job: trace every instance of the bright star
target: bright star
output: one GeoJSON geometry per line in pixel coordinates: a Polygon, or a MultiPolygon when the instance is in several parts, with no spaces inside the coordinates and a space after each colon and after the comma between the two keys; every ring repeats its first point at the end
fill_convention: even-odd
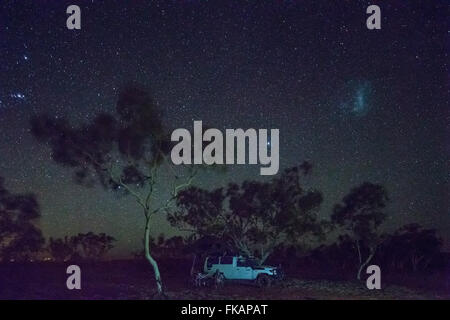
{"type": "Polygon", "coordinates": [[[22,100],[25,99],[25,95],[21,93],[13,93],[15,94],[11,94],[10,97],[13,98],[22,100]]]}

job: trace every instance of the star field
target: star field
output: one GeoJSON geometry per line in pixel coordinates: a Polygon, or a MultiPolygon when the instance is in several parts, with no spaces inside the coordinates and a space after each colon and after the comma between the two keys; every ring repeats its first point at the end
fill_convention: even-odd
{"type": "MultiPolygon", "coordinates": [[[[194,119],[214,128],[280,128],[280,169],[308,160],[314,165],[313,174],[305,183],[322,191],[325,199],[320,215],[327,218],[333,205],[353,187],[366,180],[385,185],[391,197],[389,229],[407,222],[418,222],[438,229],[448,249],[450,226],[447,197],[448,174],[445,115],[448,110],[448,56],[445,46],[448,36],[445,26],[445,7],[438,2],[428,3],[398,1],[380,2],[383,29],[371,31],[365,25],[367,1],[335,4],[329,1],[268,1],[263,4],[250,1],[142,1],[131,4],[115,1],[1,1],[0,8],[0,175],[5,177],[6,185],[16,192],[36,192],[42,207],[40,225],[46,236],[61,236],[89,231],[109,233],[118,239],[116,254],[123,255],[140,248],[142,235],[142,216],[132,198],[119,199],[99,188],[86,189],[73,183],[70,170],[58,166],[51,161],[50,149],[35,142],[29,131],[29,118],[35,114],[46,113],[70,119],[74,125],[89,121],[99,112],[114,112],[118,92],[129,82],[138,82],[148,87],[161,109],[167,128],[192,128],[194,119]],[[67,30],[65,9],[71,4],[79,5],[82,12],[82,30],[67,30]]],[[[256,166],[234,166],[224,174],[201,175],[196,181],[201,186],[214,187],[230,181],[261,179],[256,166]]],[[[162,216],[157,219],[153,233],[175,234],[162,216]]],[[[161,202],[166,196],[167,185],[163,177],[157,187],[161,202]]]]}

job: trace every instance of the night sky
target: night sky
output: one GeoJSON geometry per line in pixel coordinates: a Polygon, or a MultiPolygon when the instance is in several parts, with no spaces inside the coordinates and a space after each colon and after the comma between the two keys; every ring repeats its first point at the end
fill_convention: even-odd
{"type": "MultiPolygon", "coordinates": [[[[257,1],[55,1],[0,1],[0,176],[4,176],[6,186],[16,192],[34,192],[42,205],[42,217],[39,222],[45,236],[57,237],[90,231],[107,233],[119,239],[114,254],[121,256],[142,248],[143,218],[140,209],[131,197],[120,199],[98,187],[90,189],[74,184],[71,171],[52,162],[49,148],[36,142],[29,132],[30,116],[46,112],[58,117],[69,117],[74,125],[89,121],[99,112],[113,112],[119,91],[129,82],[136,81],[148,88],[163,112],[166,127],[192,129],[194,120],[202,120],[206,126],[218,128],[280,128],[280,169],[309,160],[314,165],[313,174],[304,184],[322,191],[325,199],[320,214],[324,218],[330,215],[332,206],[354,187],[364,181],[384,184],[392,200],[387,210],[390,217],[384,229],[391,230],[405,223],[414,222],[438,229],[446,249],[450,249],[450,218],[448,210],[448,58],[447,3],[435,1],[369,1],[257,1]],[[371,4],[380,4],[382,17],[382,30],[366,29],[366,7],[371,4]],[[68,30],[66,9],[72,3],[82,7],[81,30],[68,30]]],[[[216,188],[230,181],[240,182],[244,179],[261,179],[258,166],[235,165],[225,173],[203,174],[195,181],[201,187],[216,188]]],[[[162,216],[154,223],[153,234],[176,235],[162,216]]],[[[161,199],[167,198],[167,183],[158,183],[158,193],[161,199]]]]}

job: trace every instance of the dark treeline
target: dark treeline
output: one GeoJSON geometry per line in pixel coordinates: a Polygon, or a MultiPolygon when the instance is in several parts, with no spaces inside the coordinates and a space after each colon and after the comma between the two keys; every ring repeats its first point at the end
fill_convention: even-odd
{"type": "MultiPolygon", "coordinates": [[[[279,264],[293,273],[300,272],[302,268],[318,270],[329,275],[355,274],[359,278],[364,267],[370,264],[378,264],[385,273],[433,273],[445,267],[445,255],[441,252],[442,242],[435,229],[427,229],[416,223],[407,224],[390,233],[381,232],[380,228],[387,218],[385,208],[388,202],[387,191],[381,186],[366,182],[351,190],[335,208],[329,220],[320,220],[317,216],[323,196],[318,190],[303,190],[300,182],[303,175],[311,174],[311,165],[305,162],[300,165],[286,170],[279,176],[267,182],[246,181],[240,184],[230,184],[225,188],[206,190],[193,186],[180,192],[176,200],[177,206],[168,216],[169,222],[181,231],[188,231],[190,235],[167,238],[162,234],[156,238],[150,237],[150,246],[156,258],[195,260],[197,269],[204,256],[214,254],[236,254],[258,258],[260,263],[279,264]]],[[[92,232],[54,239],[50,237],[46,242],[36,223],[40,216],[39,204],[32,194],[14,194],[8,191],[0,181],[0,258],[4,261],[26,261],[36,259],[59,261],[97,260],[103,258],[114,246],[115,238],[104,233],[96,234],[92,232]]],[[[143,255],[138,251],[136,257],[143,255]]]]}
{"type": "Polygon", "coordinates": [[[74,236],[55,239],[50,237],[47,244],[41,231],[38,226],[37,221],[41,216],[40,207],[38,202],[33,194],[16,194],[12,193],[4,187],[3,177],[0,177],[0,261],[15,262],[22,261],[45,260],[61,261],[76,260],[93,260],[102,258],[113,246],[114,238],[103,233],[97,234],[90,232],[84,234],[80,233],[74,236]]]}
{"type": "Polygon", "coordinates": [[[75,236],[54,239],[50,238],[46,249],[52,259],[56,261],[81,260],[95,260],[103,258],[114,246],[113,244],[116,240],[115,238],[104,233],[96,234],[92,232],[84,233],[80,233],[75,236]]]}
{"type": "Polygon", "coordinates": [[[300,182],[303,175],[311,174],[311,165],[305,162],[299,166],[287,169],[278,177],[268,182],[246,181],[239,185],[231,184],[226,188],[207,190],[191,187],[181,192],[177,199],[177,209],[168,215],[170,223],[181,230],[190,232],[190,236],[185,238],[179,236],[167,239],[161,236],[153,242],[157,257],[189,256],[198,261],[202,261],[203,257],[210,254],[238,254],[255,258],[262,263],[281,265],[292,273],[302,273],[302,269],[315,271],[332,276],[356,277],[360,280],[367,265],[378,264],[385,274],[430,273],[441,271],[445,266],[445,255],[442,251],[442,241],[435,229],[427,229],[416,223],[405,224],[390,234],[382,231],[388,217],[385,209],[390,202],[387,192],[383,186],[365,182],[351,190],[334,209],[329,220],[320,220],[317,215],[323,197],[318,190],[303,190],[300,182]]]}

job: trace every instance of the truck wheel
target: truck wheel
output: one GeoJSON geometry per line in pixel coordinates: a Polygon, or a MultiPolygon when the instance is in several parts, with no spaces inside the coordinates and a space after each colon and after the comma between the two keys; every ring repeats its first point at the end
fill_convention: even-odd
{"type": "Polygon", "coordinates": [[[224,274],[217,271],[214,276],[214,284],[216,288],[218,288],[223,287],[225,279],[224,274]]]}
{"type": "Polygon", "coordinates": [[[272,282],[272,280],[269,276],[265,274],[262,274],[257,277],[256,282],[259,287],[270,287],[272,282]]]}

